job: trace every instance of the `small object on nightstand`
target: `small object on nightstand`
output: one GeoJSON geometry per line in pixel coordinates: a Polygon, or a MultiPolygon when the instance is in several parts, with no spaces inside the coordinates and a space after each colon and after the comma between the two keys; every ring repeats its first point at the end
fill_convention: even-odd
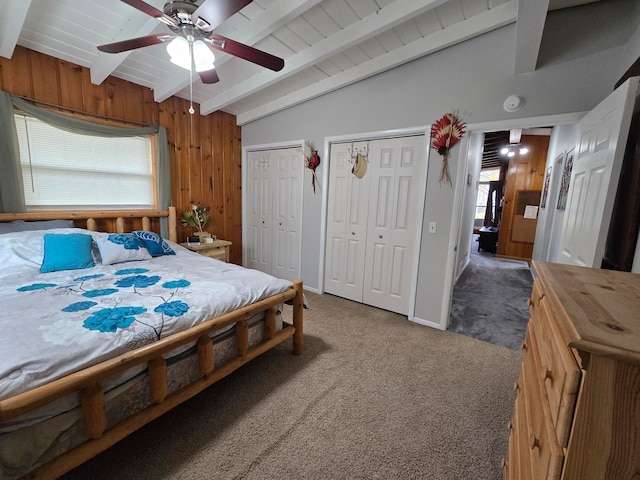
{"type": "Polygon", "coordinates": [[[200,245],[200,237],[198,236],[188,236],[187,239],[187,245],[191,246],[196,245],[200,245]]]}
{"type": "Polygon", "coordinates": [[[232,242],[216,239],[210,243],[206,242],[196,244],[186,243],[181,243],[181,245],[188,249],[208,257],[213,258],[227,262],[229,262],[229,250],[232,242]]]}

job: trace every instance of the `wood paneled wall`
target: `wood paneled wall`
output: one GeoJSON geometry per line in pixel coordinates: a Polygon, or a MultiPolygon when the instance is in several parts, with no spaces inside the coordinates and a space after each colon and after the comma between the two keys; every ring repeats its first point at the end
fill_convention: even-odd
{"type": "Polygon", "coordinates": [[[522,190],[542,190],[544,179],[548,147],[550,137],[537,135],[522,135],[521,144],[528,146],[530,150],[527,155],[517,155],[510,159],[506,176],[503,208],[498,241],[497,256],[527,260],[531,259],[534,243],[518,242],[512,240],[512,231],[516,198],[516,192],[522,190]]]}
{"type": "MultiPolygon", "coordinates": [[[[203,117],[199,113],[197,104],[195,115],[188,114],[189,101],[176,97],[171,97],[159,104],[154,101],[152,90],[111,76],[100,85],[91,84],[89,69],[17,46],[11,59],[0,58],[0,89],[17,95],[95,115],[100,115],[122,119],[122,124],[133,123],[158,124],[166,126],[170,151],[172,200],[179,213],[190,208],[193,203],[211,209],[213,222],[206,230],[233,243],[230,256],[233,263],[242,264],[241,128],[237,126],[235,116],[222,112],[216,112],[203,117]]],[[[192,231],[178,225],[178,239],[184,239],[192,231]]]]}

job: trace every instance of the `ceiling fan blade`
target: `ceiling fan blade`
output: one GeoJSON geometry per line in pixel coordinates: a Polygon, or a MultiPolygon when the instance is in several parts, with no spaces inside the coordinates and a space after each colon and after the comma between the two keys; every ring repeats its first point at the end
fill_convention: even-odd
{"type": "Polygon", "coordinates": [[[209,39],[213,40],[211,47],[219,51],[227,53],[275,71],[280,71],[284,66],[284,60],[280,58],[250,46],[246,45],[216,34],[212,34],[209,39]]]}
{"type": "Polygon", "coordinates": [[[216,83],[220,80],[219,79],[218,75],[214,67],[214,69],[198,72],[201,80],[204,84],[211,84],[216,83]]]}
{"type": "Polygon", "coordinates": [[[163,43],[170,39],[174,38],[174,35],[164,34],[153,34],[147,36],[130,39],[109,44],[102,45],[97,47],[100,51],[108,53],[118,53],[128,51],[139,48],[163,43]]]}
{"type": "Polygon", "coordinates": [[[121,0],[122,2],[127,4],[148,15],[153,17],[162,22],[168,25],[178,25],[178,21],[172,17],[168,16],[162,11],[152,6],[141,0],[121,0]]]}
{"type": "Polygon", "coordinates": [[[249,4],[253,0],[206,0],[196,10],[192,15],[192,22],[200,27],[203,31],[210,31],[217,27],[230,17],[249,4]],[[197,20],[200,18],[205,21],[208,25],[197,24],[197,20]]]}

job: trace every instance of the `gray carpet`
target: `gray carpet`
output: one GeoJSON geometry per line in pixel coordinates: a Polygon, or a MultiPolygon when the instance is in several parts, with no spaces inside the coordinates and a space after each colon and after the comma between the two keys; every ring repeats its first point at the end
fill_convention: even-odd
{"type": "Polygon", "coordinates": [[[472,247],[470,262],[458,279],[453,290],[449,329],[451,331],[515,350],[519,349],[524,338],[529,315],[529,310],[526,302],[531,293],[533,278],[527,262],[500,258],[491,253],[477,250],[477,234],[472,247]]]}
{"type": "Polygon", "coordinates": [[[450,332],[444,332],[411,323],[405,317],[332,296],[307,293],[310,309],[305,311],[305,354],[293,357],[290,340],[263,355],[200,394],[65,476],[65,480],[86,479],[367,479],[495,480],[501,476],[500,462],[507,449],[507,422],[511,415],[514,398],[512,386],[517,376],[522,355],[517,352],[450,332]]]}

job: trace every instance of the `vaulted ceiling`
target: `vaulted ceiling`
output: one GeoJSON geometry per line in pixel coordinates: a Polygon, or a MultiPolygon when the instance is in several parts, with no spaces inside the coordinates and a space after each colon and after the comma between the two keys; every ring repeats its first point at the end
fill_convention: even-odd
{"type": "MultiPolygon", "coordinates": [[[[244,124],[503,26],[517,22],[514,63],[514,73],[534,72],[548,9],[574,6],[594,0],[255,0],[222,23],[214,32],[268,52],[285,60],[285,67],[277,73],[226,54],[216,52],[216,68],[221,82],[205,85],[197,77],[171,63],[165,45],[154,45],[115,55],[99,52],[96,46],[156,33],[169,33],[168,26],[118,0],[3,0],[0,4],[0,55],[10,59],[17,44],[24,47],[89,68],[93,84],[99,84],[111,75],[151,88],[158,103],[174,94],[197,102],[203,115],[220,110],[235,114],[239,125],[244,124]]],[[[161,11],[167,0],[145,0],[161,11]]]]}

